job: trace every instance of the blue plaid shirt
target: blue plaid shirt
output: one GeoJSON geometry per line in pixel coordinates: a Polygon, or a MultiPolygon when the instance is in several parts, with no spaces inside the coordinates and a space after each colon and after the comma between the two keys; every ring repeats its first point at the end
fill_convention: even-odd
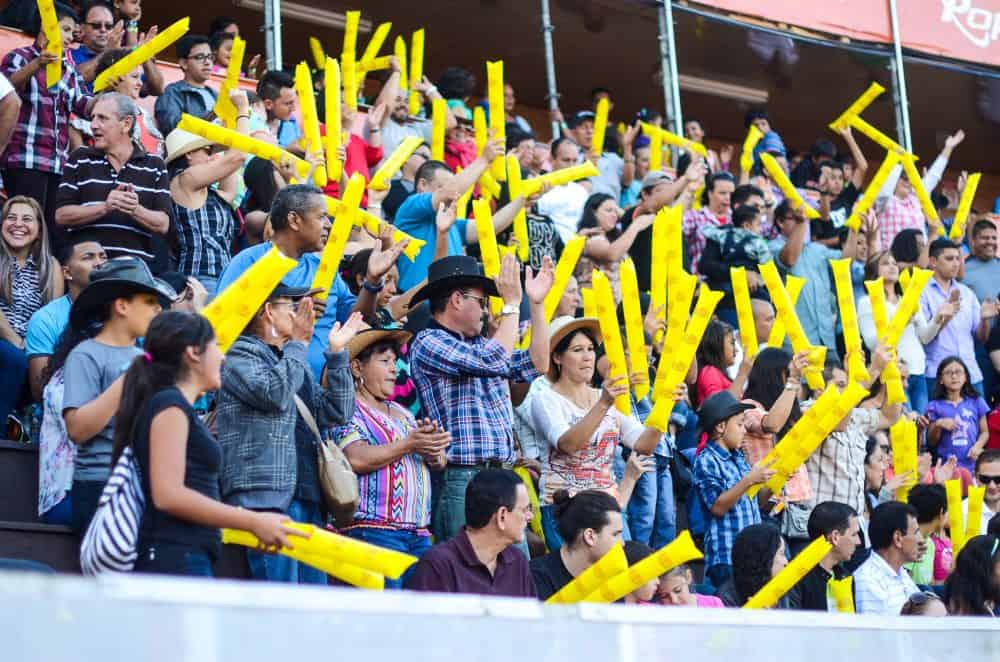
{"type": "MultiPolygon", "coordinates": [[[[741,450],[729,451],[713,441],[697,456],[694,465],[694,486],[707,512],[721,494],[732,488],[751,470],[741,450]]],[[[729,511],[719,518],[710,513],[704,540],[705,564],[706,569],[718,564],[731,565],[731,551],[736,536],[744,527],[761,522],[759,510],[754,500],[744,494],[729,511]]]]}
{"type": "Polygon", "coordinates": [[[432,320],[426,329],[420,332],[413,341],[410,351],[411,374],[418,390],[425,415],[439,422],[453,437],[447,452],[448,464],[474,465],[489,461],[513,463],[515,459],[512,410],[508,381],[530,382],[541,374],[533,366],[528,351],[515,351],[510,355],[498,342],[480,337],[465,338],[432,320]]]}

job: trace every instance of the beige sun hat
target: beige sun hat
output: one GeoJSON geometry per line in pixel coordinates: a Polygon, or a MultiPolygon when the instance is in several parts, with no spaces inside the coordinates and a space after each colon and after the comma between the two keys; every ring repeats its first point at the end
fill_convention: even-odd
{"type": "MultiPolygon", "coordinates": [[[[577,318],[570,316],[556,317],[549,325],[550,343],[550,355],[563,339],[581,329],[590,330],[599,344],[602,340],[599,319],[592,317],[585,317],[577,318]]],[[[555,367],[551,360],[548,375],[551,381],[555,378],[555,367]]]]}
{"type": "Polygon", "coordinates": [[[175,128],[166,138],[166,146],[167,152],[166,163],[168,164],[177,158],[196,150],[216,145],[213,142],[189,132],[179,128],[175,128]]]}

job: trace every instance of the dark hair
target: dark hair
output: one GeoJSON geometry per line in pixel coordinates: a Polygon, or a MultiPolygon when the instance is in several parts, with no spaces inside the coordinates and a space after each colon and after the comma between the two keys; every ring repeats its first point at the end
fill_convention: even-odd
{"type": "Polygon", "coordinates": [[[757,109],[752,109],[745,114],[744,119],[745,128],[749,128],[754,120],[762,119],[770,121],[767,112],[765,108],[755,108],[757,109]]]}
{"type": "Polygon", "coordinates": [[[358,295],[361,289],[357,282],[357,277],[360,276],[364,277],[367,273],[367,269],[372,250],[373,249],[367,248],[359,251],[352,257],[346,270],[346,278],[343,278],[352,294],[358,295]]]}
{"type": "MultiPolygon", "coordinates": [[[[788,365],[792,358],[788,352],[779,348],[766,348],[760,352],[754,362],[748,377],[744,398],[758,402],[768,411],[782,394],[788,379],[788,365]]],[[[776,434],[776,439],[781,439],[801,417],[801,410],[797,397],[793,402],[792,408],[785,424],[776,434]]]]}
{"type": "Polygon", "coordinates": [[[891,501],[879,505],[871,512],[869,527],[869,539],[873,550],[883,550],[892,546],[893,537],[896,532],[906,535],[908,531],[910,517],[917,518],[917,510],[910,505],[899,502],[891,501]]]}
{"type": "Polygon", "coordinates": [[[945,599],[950,612],[956,614],[989,616],[993,615],[986,602],[1000,603],[1000,587],[995,577],[994,568],[998,562],[997,546],[1000,539],[991,535],[981,535],[968,540],[956,559],[954,569],[945,582],[944,589],[945,599]]]}
{"type": "Polygon", "coordinates": [[[955,363],[960,364],[965,374],[965,383],[961,386],[960,394],[962,398],[967,398],[978,399],[980,396],[977,390],[973,387],[970,373],[967,366],[962,359],[957,356],[952,355],[945,358],[939,364],[936,373],[936,380],[933,393],[931,397],[932,400],[944,400],[947,396],[947,391],[942,382],[942,375],[944,370],[949,366],[955,363]]]}
{"type": "Polygon", "coordinates": [[[261,99],[275,101],[280,95],[282,90],[288,88],[294,89],[294,80],[291,75],[283,71],[277,70],[269,70],[263,75],[258,82],[256,90],[261,99]]]}
{"type": "MultiPolygon", "coordinates": [[[[552,350],[551,354],[560,356],[568,350],[570,344],[577,335],[581,334],[588,338],[593,344],[596,351],[599,344],[592,330],[588,328],[579,328],[571,333],[567,333],[552,350]]],[[[551,364],[557,380],[561,374],[561,370],[554,360],[551,364]]]]}
{"type": "MultiPolygon", "coordinates": [[[[42,32],[41,17],[37,5],[30,7],[31,13],[26,24],[24,26],[24,31],[29,35],[36,38],[42,32]]],[[[76,11],[69,6],[60,2],[55,2],[54,7],[57,18],[57,21],[67,17],[72,18],[77,24],[81,21],[76,11]]]]}
{"type": "Polygon", "coordinates": [[[430,183],[436,176],[439,171],[445,171],[451,173],[451,170],[444,162],[435,160],[427,160],[419,167],[414,177],[414,185],[421,180],[430,183]]]}
{"type": "Polygon", "coordinates": [[[718,320],[711,320],[708,325],[696,353],[698,367],[712,366],[725,373],[728,369],[724,357],[726,337],[733,334],[734,330],[732,326],[725,322],[718,320]]]}
{"type": "Polygon", "coordinates": [[[836,371],[845,371],[843,364],[839,359],[833,356],[827,356],[824,363],[823,375],[824,381],[828,382],[833,379],[833,373],[836,371]]]}
{"type": "Polygon", "coordinates": [[[237,21],[227,16],[219,16],[214,18],[213,18],[209,25],[208,33],[212,34],[225,31],[226,28],[232,25],[239,25],[237,21]]]}
{"type": "Polygon", "coordinates": [[[953,249],[954,250],[961,251],[960,246],[949,239],[945,237],[941,237],[931,242],[929,248],[929,257],[937,259],[945,250],[953,249]]]}
{"type": "Polygon", "coordinates": [[[603,491],[591,489],[582,491],[571,497],[567,490],[559,489],[553,496],[554,509],[560,535],[568,546],[572,546],[585,529],[592,529],[598,532],[610,523],[609,512],[622,512],[616,499],[603,491]]]}
{"type": "Polygon", "coordinates": [[[288,225],[288,215],[293,212],[301,215],[305,212],[314,196],[322,196],[322,191],[314,186],[307,184],[296,184],[287,186],[278,191],[272,203],[270,214],[270,218],[272,229],[277,232],[286,229],[288,225]]]}
{"type": "Polygon", "coordinates": [[[919,229],[909,228],[900,231],[891,242],[890,251],[897,262],[910,263],[915,263],[919,260],[920,252],[919,239],[923,237],[922,233],[919,229]]]}
{"type": "Polygon", "coordinates": [[[880,442],[875,436],[869,436],[866,441],[864,464],[866,465],[870,465],[870,461],[876,449],[880,448],[880,442]]]}
{"type": "Polygon", "coordinates": [[[742,605],[772,579],[772,569],[775,557],[781,548],[782,540],[779,528],[769,524],[755,524],[746,527],[739,532],[734,541],[731,553],[734,583],[740,599],[742,605]]]}
{"type": "Polygon", "coordinates": [[[72,256],[77,246],[84,243],[96,243],[101,244],[92,236],[88,236],[87,233],[76,232],[76,233],[67,234],[63,240],[55,247],[53,256],[57,259],[61,266],[65,266],[72,256]]]}
{"type": "Polygon", "coordinates": [[[987,535],[996,537],[1000,537],[1000,513],[995,513],[991,518],[988,523],[987,531],[987,535]]]}
{"type": "Polygon", "coordinates": [[[75,347],[84,341],[97,335],[106,321],[110,318],[110,312],[113,301],[102,303],[99,321],[92,322],[81,328],[77,328],[69,324],[65,326],[55,347],[50,360],[43,374],[43,383],[47,384],[55,373],[63,368],[69,355],[75,347]]]}
{"type": "Polygon", "coordinates": [[[840,161],[834,159],[823,163],[821,167],[839,171],[843,174],[844,172],[844,164],[840,161]]]}
{"type": "Polygon", "coordinates": [[[517,487],[522,484],[520,478],[512,471],[504,469],[486,469],[476,474],[467,486],[465,497],[465,511],[466,525],[471,529],[482,529],[487,525],[493,516],[502,507],[512,511],[515,507],[517,496],[517,487]]]}
{"type": "Polygon", "coordinates": [[[137,433],[136,427],[149,401],[157,392],[175,385],[185,374],[184,358],[186,349],[193,347],[199,355],[215,337],[214,329],[207,319],[201,315],[180,311],[163,311],[152,320],[144,339],[144,354],[134,358],[126,373],[122,388],[122,398],[116,414],[113,441],[112,463],[116,462],[124,448],[131,444],[137,433]]]}
{"type": "MultiPolygon", "coordinates": [[[[869,257],[865,264],[864,273],[864,280],[869,281],[877,280],[879,277],[878,273],[880,263],[885,256],[891,255],[891,251],[880,251],[869,257]]],[[[900,297],[903,293],[902,287],[897,278],[895,290],[900,297]]]]}
{"type": "Polygon", "coordinates": [[[996,462],[1000,462],[1000,449],[994,449],[986,449],[979,455],[975,463],[974,468],[975,472],[978,474],[979,470],[983,464],[996,462]]]}
{"type": "Polygon", "coordinates": [[[596,101],[597,96],[603,93],[611,97],[612,95],[611,90],[608,88],[599,86],[591,89],[590,96],[593,101],[596,101]]]}
{"type": "Polygon", "coordinates": [[[913,615],[917,616],[926,614],[930,604],[936,602],[943,603],[940,597],[932,591],[926,590],[910,595],[900,611],[900,616],[909,616],[913,615]]]}
{"type": "Polygon", "coordinates": [[[984,219],[976,222],[972,228],[972,237],[975,238],[981,233],[988,230],[996,231],[998,226],[992,221],[984,219]]]}
{"type": "Polygon", "coordinates": [[[563,136],[552,141],[550,151],[552,159],[556,157],[559,147],[568,142],[574,146],[579,147],[575,142],[566,136],[563,136]]]}
{"type": "Polygon", "coordinates": [[[132,49],[112,48],[104,51],[97,59],[95,75],[98,75],[128,55],[132,53],[132,49]]]}
{"type": "Polygon", "coordinates": [[[735,209],[743,204],[752,197],[756,196],[764,199],[764,192],[759,188],[753,185],[745,184],[736,187],[731,195],[730,199],[731,207],[735,209]]]}
{"type": "Polygon", "coordinates": [[[436,82],[439,91],[444,99],[464,99],[473,95],[476,89],[477,78],[469,71],[461,67],[454,66],[450,66],[443,71],[436,82]]]}
{"type": "Polygon", "coordinates": [[[624,541],[624,550],[627,562],[629,566],[633,566],[653,554],[654,550],[648,545],[634,540],[624,541]]]}
{"type": "Polygon", "coordinates": [[[911,489],[908,495],[908,504],[915,509],[918,524],[926,524],[933,521],[947,510],[947,499],[945,487],[939,484],[918,484],[911,489]]]}
{"type": "Polygon", "coordinates": [[[733,208],[731,222],[734,227],[742,228],[751,223],[761,215],[758,206],[746,204],[733,208]]]}
{"type": "MultiPolygon", "coordinates": [[[[594,193],[587,198],[580,218],[578,222],[578,230],[600,227],[596,214],[601,205],[610,200],[617,204],[616,200],[613,196],[603,193],[594,193]]],[[[617,227],[616,227],[605,233],[608,241],[614,241],[621,234],[617,227]]]]}
{"type": "Polygon", "coordinates": [[[211,47],[210,41],[207,36],[187,34],[177,42],[176,51],[177,58],[183,59],[188,58],[191,52],[196,46],[204,44],[211,47]]]}
{"type": "Polygon", "coordinates": [[[212,33],[210,39],[209,38],[210,47],[213,53],[219,50],[226,41],[232,41],[236,38],[232,33],[220,31],[212,33]]]}
{"type": "Polygon", "coordinates": [[[774,214],[774,219],[776,223],[782,220],[784,220],[794,215],[792,205],[788,199],[784,199],[775,207],[774,214]]]}
{"type": "Polygon", "coordinates": [[[702,205],[708,205],[708,197],[711,192],[714,192],[716,185],[719,181],[725,181],[735,184],[735,179],[731,173],[724,171],[720,171],[708,175],[705,180],[705,187],[701,197],[702,197],[702,205]]]}
{"type": "Polygon", "coordinates": [[[837,154],[837,149],[831,141],[827,139],[818,139],[812,146],[810,150],[810,155],[813,157],[819,157],[826,156],[831,158],[835,158],[837,154]]]}
{"type": "Polygon", "coordinates": [[[842,534],[846,532],[850,525],[850,518],[859,515],[852,507],[844,503],[833,501],[825,501],[816,505],[809,517],[807,525],[808,539],[813,540],[820,537],[825,537],[836,531],[842,534]]]}
{"type": "Polygon", "coordinates": [[[505,129],[506,133],[506,148],[508,152],[515,150],[522,142],[529,140],[534,140],[534,136],[520,128],[516,124],[508,122],[505,129]]]}

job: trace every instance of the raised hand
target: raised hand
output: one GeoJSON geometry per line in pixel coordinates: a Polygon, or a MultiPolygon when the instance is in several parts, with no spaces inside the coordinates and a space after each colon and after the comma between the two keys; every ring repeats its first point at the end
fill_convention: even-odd
{"type": "Polygon", "coordinates": [[[524,289],[529,299],[532,303],[539,304],[543,303],[554,282],[554,265],[550,256],[544,256],[542,265],[537,274],[534,274],[530,266],[526,267],[525,282],[524,289]]]}
{"type": "MultiPolygon", "coordinates": [[[[496,280],[498,292],[504,303],[516,306],[520,305],[523,296],[523,292],[519,275],[519,268],[517,260],[513,255],[507,253],[502,260],[500,273],[496,280]]],[[[544,293],[541,298],[544,299],[544,293]]],[[[543,287],[544,283],[539,286],[543,287]]],[[[548,287],[552,287],[550,283],[548,287]]]]}
{"type": "Polygon", "coordinates": [[[439,206],[436,217],[436,229],[439,234],[447,234],[454,225],[456,218],[457,209],[455,200],[448,204],[442,202],[439,206]]]}
{"type": "Polygon", "coordinates": [[[409,239],[390,245],[388,249],[382,249],[383,241],[376,242],[369,257],[366,279],[369,283],[376,283],[381,281],[385,274],[389,272],[409,243],[409,239]]]}
{"type": "Polygon", "coordinates": [[[334,324],[328,336],[329,349],[333,354],[344,350],[348,343],[352,339],[363,329],[367,327],[360,312],[353,312],[342,326],[339,322],[334,324]]]}
{"type": "Polygon", "coordinates": [[[777,473],[772,467],[778,459],[775,457],[768,461],[759,463],[753,466],[747,475],[747,478],[752,485],[762,484],[766,482],[777,473]]]}

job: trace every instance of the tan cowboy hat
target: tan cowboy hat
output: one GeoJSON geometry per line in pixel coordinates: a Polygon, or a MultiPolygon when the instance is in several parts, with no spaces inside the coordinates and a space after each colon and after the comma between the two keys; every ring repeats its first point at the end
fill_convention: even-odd
{"type": "MultiPolygon", "coordinates": [[[[599,319],[591,317],[576,318],[569,316],[556,317],[549,325],[550,341],[550,355],[563,339],[581,329],[587,329],[591,331],[599,344],[602,340],[599,319]]],[[[550,380],[555,378],[555,364],[550,361],[550,367],[548,373],[550,380]]]]}
{"type": "Polygon", "coordinates": [[[166,163],[168,164],[177,158],[197,150],[207,147],[214,147],[215,143],[206,139],[179,128],[175,128],[166,138],[166,146],[167,152],[166,163]]]}
{"type": "Polygon", "coordinates": [[[401,344],[405,344],[412,338],[413,334],[402,329],[366,329],[359,332],[348,342],[347,347],[350,360],[352,360],[369,346],[384,340],[389,340],[401,344]]]}

